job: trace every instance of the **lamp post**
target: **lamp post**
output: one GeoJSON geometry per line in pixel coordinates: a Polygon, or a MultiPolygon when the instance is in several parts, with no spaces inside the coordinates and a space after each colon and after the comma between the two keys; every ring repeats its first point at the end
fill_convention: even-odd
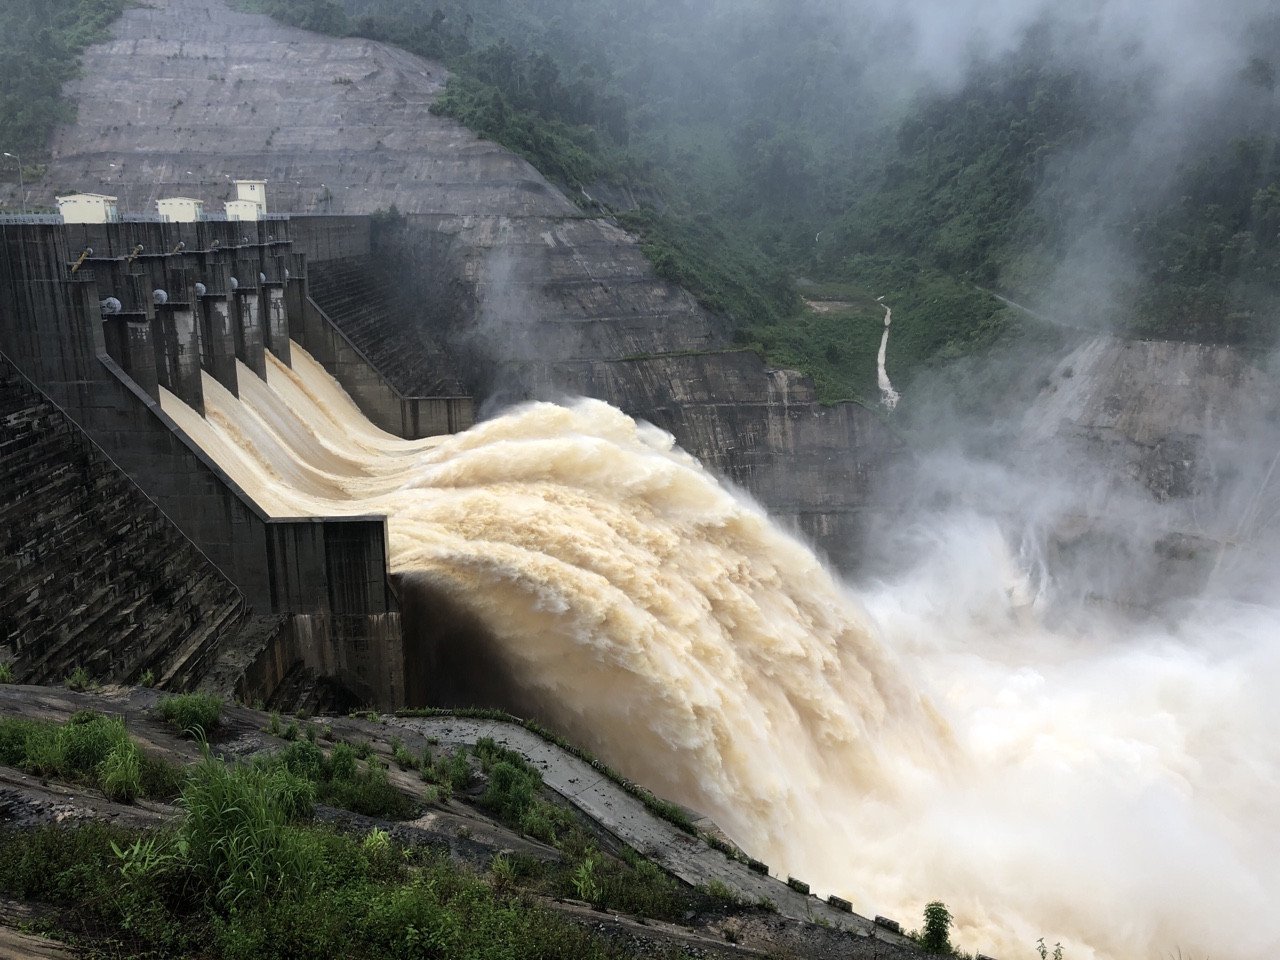
{"type": "Polygon", "coordinates": [[[20,187],[20,199],[23,215],[27,213],[25,198],[25,187],[22,164],[19,156],[5,151],[2,156],[14,159],[18,168],[20,187]]]}

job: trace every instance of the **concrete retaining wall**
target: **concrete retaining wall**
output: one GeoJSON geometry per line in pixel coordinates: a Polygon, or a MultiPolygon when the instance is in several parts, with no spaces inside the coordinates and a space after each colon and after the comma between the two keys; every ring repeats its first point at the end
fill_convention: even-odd
{"type": "Polygon", "coordinates": [[[291,217],[291,234],[295,252],[305,255],[310,263],[318,265],[323,262],[370,255],[371,222],[368,216],[318,215],[304,215],[291,217]]]}

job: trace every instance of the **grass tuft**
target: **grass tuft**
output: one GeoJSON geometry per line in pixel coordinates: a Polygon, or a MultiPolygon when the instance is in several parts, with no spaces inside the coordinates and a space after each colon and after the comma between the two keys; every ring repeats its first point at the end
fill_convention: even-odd
{"type": "Polygon", "coordinates": [[[184,735],[192,739],[205,739],[210,732],[220,724],[223,701],[219,698],[211,695],[195,693],[187,693],[162,698],[157,707],[157,712],[160,717],[184,735]]]}
{"type": "Polygon", "coordinates": [[[116,802],[132,803],[142,791],[142,763],[141,752],[133,742],[127,739],[115,745],[98,768],[98,778],[101,788],[108,798],[116,802]]]}

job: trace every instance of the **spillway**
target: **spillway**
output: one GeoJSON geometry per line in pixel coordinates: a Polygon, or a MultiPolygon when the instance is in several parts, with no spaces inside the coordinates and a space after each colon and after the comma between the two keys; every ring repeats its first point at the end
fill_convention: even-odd
{"type": "MultiPolygon", "coordinates": [[[[392,570],[409,614],[442,599],[467,621],[480,685],[513,710],[542,719],[657,792],[711,815],[745,850],[871,912],[913,920],[927,900],[944,899],[957,917],[960,944],[1006,957],[1029,956],[1037,938],[1063,942],[1068,959],[1150,957],[1179,948],[1188,956],[1260,958],[1280,943],[1277,816],[1272,811],[1280,767],[1272,731],[1280,716],[1268,699],[1239,693],[1280,678],[1277,655],[1255,640],[1277,626],[1274,611],[1237,611],[1117,645],[1107,636],[1060,638],[1034,622],[1015,598],[1018,572],[997,530],[974,516],[937,529],[930,562],[899,581],[855,594],[835,579],[807,546],[776,526],[746,495],[726,487],[661,432],[597,401],[525,404],[456,436],[404,442],[375,428],[317,363],[294,343],[292,369],[268,354],[267,381],[241,367],[239,399],[204,374],[205,418],[166,392],[162,407],[265,511],[278,517],[386,513],[392,570]]],[[[412,642],[430,643],[431,623],[406,624],[412,642]]]]}

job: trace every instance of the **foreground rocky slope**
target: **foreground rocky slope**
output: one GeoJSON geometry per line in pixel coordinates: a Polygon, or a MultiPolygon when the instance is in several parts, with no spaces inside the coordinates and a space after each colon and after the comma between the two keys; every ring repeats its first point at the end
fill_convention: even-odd
{"type": "MultiPolygon", "coordinates": [[[[392,785],[412,800],[409,818],[390,820],[320,805],[316,817],[358,837],[380,827],[408,849],[431,848],[484,875],[498,857],[551,865],[565,854],[510,827],[483,804],[484,783],[445,799],[403,761],[427,752],[448,755],[472,749],[486,737],[523,757],[542,773],[546,795],[589,823],[605,856],[621,856],[627,848],[638,850],[681,880],[713,885],[718,892],[703,910],[676,923],[630,916],[615,910],[591,910],[588,904],[542,897],[538,902],[646,956],[673,949],[691,956],[772,956],[817,958],[908,957],[918,954],[902,937],[763,876],[648,811],[634,795],[601,776],[590,764],[515,724],[452,718],[333,717],[286,725],[262,713],[241,707],[226,707],[213,736],[213,753],[234,762],[266,757],[323,730],[314,742],[326,753],[343,743],[359,745],[359,755],[382,759],[392,785]],[[751,905],[766,900],[774,904],[770,910],[751,905]]],[[[84,722],[85,710],[123,719],[127,730],[150,756],[181,767],[196,762],[202,749],[160,719],[156,693],[120,687],[87,694],[49,688],[0,685],[0,725],[15,718],[59,723],[84,722]]],[[[155,800],[111,801],[95,788],[63,783],[0,765],[0,830],[27,830],[54,823],[66,829],[82,823],[104,821],[136,829],[151,829],[173,823],[180,811],[170,803],[155,800]]],[[[32,906],[0,900],[0,955],[17,937],[4,930],[7,917],[31,916],[32,906]]]]}
{"type": "Polygon", "coordinates": [[[366,213],[395,206],[409,217],[394,241],[399,251],[392,280],[412,291],[420,312],[400,317],[402,351],[419,350],[426,331],[447,340],[465,360],[461,373],[472,385],[506,400],[571,391],[593,394],[671,430],[686,448],[752,490],[778,514],[790,518],[838,555],[850,548],[873,482],[873,465],[895,446],[874,415],[858,406],[820,407],[806,381],[768,369],[752,356],[719,352],[732,345],[722,322],[701,309],[687,293],[657,278],[633,238],[606,220],[588,214],[552,187],[523,160],[428,111],[447,77],[443,68],[378,43],[317,36],[227,8],[220,0],[157,0],[126,11],[110,41],[87,52],[82,79],[68,92],[78,102],[78,118],[57,135],[43,198],[74,189],[118,194],[122,210],[152,210],[157,196],[182,195],[204,198],[217,210],[235,177],[266,177],[271,210],[324,213],[366,213]]]}

